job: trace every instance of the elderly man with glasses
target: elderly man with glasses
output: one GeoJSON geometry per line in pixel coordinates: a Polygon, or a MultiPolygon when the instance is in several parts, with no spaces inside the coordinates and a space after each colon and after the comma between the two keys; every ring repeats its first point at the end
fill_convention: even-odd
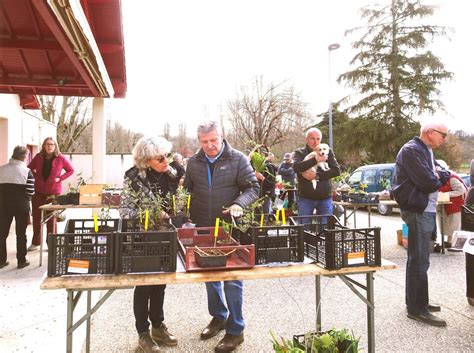
{"type": "Polygon", "coordinates": [[[435,166],[435,159],[432,150],[439,147],[446,141],[448,129],[444,124],[430,122],[422,126],[420,137],[415,137],[403,146],[396,157],[396,173],[393,194],[401,210],[402,219],[408,226],[408,250],[407,255],[405,299],[409,318],[420,321],[433,326],[446,326],[446,321],[430,313],[441,310],[440,306],[429,303],[428,284],[427,272],[429,267],[429,245],[431,237],[436,225],[436,206],[438,194],[438,190],[449,178],[450,173],[445,170],[438,170],[435,166]]]}

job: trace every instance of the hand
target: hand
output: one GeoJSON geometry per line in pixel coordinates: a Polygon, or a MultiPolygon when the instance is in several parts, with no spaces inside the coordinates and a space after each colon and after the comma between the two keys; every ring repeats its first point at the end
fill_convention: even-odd
{"type": "Polygon", "coordinates": [[[240,206],[236,204],[233,204],[227,209],[223,211],[223,214],[229,214],[230,212],[230,215],[237,218],[237,217],[241,217],[243,214],[243,208],[240,206]]]}
{"type": "Polygon", "coordinates": [[[259,181],[262,181],[266,178],[259,172],[255,172],[256,176],[259,181]]]}
{"type": "Polygon", "coordinates": [[[56,177],[55,180],[55,182],[59,183],[61,180],[59,177],[56,177]]]}
{"type": "Polygon", "coordinates": [[[310,181],[316,179],[316,171],[312,168],[301,173],[302,176],[306,179],[310,181]]]}

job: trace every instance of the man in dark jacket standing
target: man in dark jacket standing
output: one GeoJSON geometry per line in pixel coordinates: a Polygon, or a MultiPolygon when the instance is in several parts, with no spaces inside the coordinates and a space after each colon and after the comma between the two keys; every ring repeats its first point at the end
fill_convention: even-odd
{"type": "Polygon", "coordinates": [[[293,169],[297,173],[298,187],[298,216],[312,215],[315,209],[319,215],[328,214],[333,214],[332,187],[330,179],[340,175],[340,167],[331,148],[327,157],[316,154],[315,158],[305,159],[307,155],[316,150],[317,146],[321,143],[322,135],[321,131],[316,128],[310,128],[306,133],[306,146],[295,151],[293,169]],[[316,170],[310,169],[320,162],[328,162],[329,169],[325,171],[318,167],[316,170]],[[313,187],[313,180],[317,180],[316,188],[313,187]]]}
{"type": "MultiPolygon", "coordinates": [[[[257,199],[259,192],[258,182],[249,161],[245,155],[231,147],[228,142],[223,139],[223,133],[221,125],[214,121],[208,121],[198,126],[198,137],[201,148],[196,154],[189,159],[186,170],[184,185],[191,193],[190,215],[193,222],[200,226],[214,226],[216,217],[222,218],[225,212],[235,217],[241,216],[244,209],[257,199]]],[[[200,335],[203,340],[213,337],[225,328],[227,333],[215,348],[215,352],[230,352],[243,342],[244,321],[242,312],[243,288],[243,281],[236,280],[232,281],[225,281],[223,287],[221,282],[206,282],[209,313],[213,318],[200,335]]]]}
{"type": "Polygon", "coordinates": [[[393,195],[401,210],[402,219],[408,226],[408,244],[406,274],[406,288],[405,295],[408,317],[435,326],[446,326],[446,321],[432,315],[430,311],[440,311],[440,306],[429,303],[428,287],[429,249],[430,240],[436,224],[436,206],[438,194],[438,189],[449,179],[449,172],[444,170],[436,170],[435,161],[432,149],[438,148],[446,141],[448,129],[443,123],[429,123],[422,126],[420,137],[415,137],[403,146],[396,157],[396,173],[393,191],[393,195]]]}
{"type": "Polygon", "coordinates": [[[23,268],[31,264],[26,260],[27,248],[26,246],[27,242],[26,231],[30,208],[30,202],[31,198],[34,193],[34,178],[32,173],[27,167],[25,162],[29,152],[26,146],[15,146],[12,157],[8,163],[0,167],[0,268],[8,266],[6,242],[13,218],[15,218],[17,242],[17,262],[18,268],[23,268]]]}

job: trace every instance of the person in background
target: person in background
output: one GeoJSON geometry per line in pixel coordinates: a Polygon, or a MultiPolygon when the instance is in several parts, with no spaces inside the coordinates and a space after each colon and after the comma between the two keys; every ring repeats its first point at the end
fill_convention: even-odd
{"type": "Polygon", "coordinates": [[[437,162],[442,169],[450,171],[450,176],[447,182],[440,187],[438,191],[448,193],[449,195],[451,204],[444,204],[444,213],[445,217],[444,222],[444,228],[447,235],[447,243],[444,245],[451,251],[458,251],[457,249],[451,248],[452,244],[452,237],[454,231],[460,230],[461,226],[461,206],[463,205],[467,190],[466,186],[462,180],[457,174],[450,170],[446,162],[439,160],[437,162]]]}
{"type": "MultiPolygon", "coordinates": [[[[465,252],[466,278],[466,294],[468,303],[472,306],[474,306],[474,255],[465,252]]],[[[469,205],[474,208],[474,158],[470,165],[470,177],[471,185],[467,193],[465,200],[465,205],[469,205]]],[[[463,226],[463,230],[474,232],[474,227],[467,229],[466,230],[463,226]]]]}
{"type": "MultiPolygon", "coordinates": [[[[296,187],[295,186],[295,178],[296,174],[293,168],[293,162],[292,158],[291,153],[285,153],[282,161],[278,168],[277,173],[282,176],[282,180],[292,188],[296,187]]],[[[291,209],[295,199],[295,192],[292,190],[287,191],[288,203],[288,209],[291,209]]]]}
{"type": "MultiPolygon", "coordinates": [[[[32,199],[33,233],[32,244],[28,247],[28,251],[36,250],[40,246],[41,212],[39,207],[50,202],[51,196],[56,196],[61,194],[62,190],[62,182],[73,174],[74,170],[68,159],[60,153],[57,143],[52,137],[47,137],[43,142],[41,150],[32,160],[27,167],[31,169],[35,179],[35,193],[32,199]]],[[[57,233],[55,217],[52,217],[47,224],[47,233],[57,233]]]]}
{"type": "Polygon", "coordinates": [[[307,155],[316,150],[322,139],[322,134],[320,130],[316,128],[309,128],[306,133],[306,146],[296,150],[293,156],[294,161],[293,168],[297,174],[298,188],[298,215],[303,216],[312,215],[315,209],[318,215],[333,214],[333,207],[331,177],[332,178],[340,175],[340,168],[332,149],[330,149],[328,156],[323,156],[316,154],[315,158],[304,160],[307,155]],[[327,162],[330,170],[324,171],[318,167],[315,171],[309,168],[315,167],[318,162],[327,162]],[[316,189],[313,186],[312,180],[317,180],[316,189]]]}
{"type": "Polygon", "coordinates": [[[26,230],[28,223],[30,208],[30,200],[34,192],[34,178],[32,172],[27,168],[26,163],[29,151],[26,146],[15,146],[10,162],[0,167],[0,268],[8,266],[7,255],[7,245],[6,243],[12,221],[15,217],[16,240],[17,252],[17,267],[20,269],[30,265],[26,258],[27,250],[27,241],[26,230]]]}
{"type": "Polygon", "coordinates": [[[176,187],[181,186],[184,180],[185,169],[184,167],[183,160],[183,156],[178,153],[174,153],[172,157],[172,161],[169,166],[176,170],[176,176],[174,180],[175,185],[176,187]]]}
{"type": "MultiPolygon", "coordinates": [[[[175,178],[175,171],[171,171],[167,157],[171,149],[171,143],[160,137],[142,137],[133,148],[132,153],[134,160],[134,166],[125,172],[124,183],[124,191],[120,211],[121,218],[138,218],[140,211],[140,200],[131,199],[129,190],[139,194],[148,199],[155,199],[156,195],[163,198],[169,193],[176,193],[175,178]]],[[[160,285],[137,286],[134,291],[133,308],[135,319],[135,326],[139,336],[138,343],[141,349],[146,353],[159,351],[158,342],[168,346],[175,346],[178,342],[174,335],[169,332],[164,322],[164,313],[163,308],[166,284],[160,285]],[[151,335],[149,329],[150,323],[148,319],[152,322],[151,335]]]]}
{"type": "MultiPolygon", "coordinates": [[[[214,226],[217,217],[222,218],[226,214],[236,217],[242,216],[244,209],[257,199],[259,192],[258,181],[247,157],[239,151],[233,149],[223,137],[222,127],[216,120],[200,123],[197,130],[198,139],[201,147],[198,153],[194,155],[189,159],[185,175],[184,186],[191,194],[190,216],[193,222],[199,227],[214,226]]],[[[239,280],[224,281],[223,287],[221,282],[206,282],[206,286],[209,312],[212,317],[210,322],[201,334],[201,339],[205,340],[217,335],[221,330],[225,329],[226,333],[215,348],[215,352],[230,352],[236,349],[244,340],[243,330],[245,326],[242,309],[243,305],[243,281],[239,280]]]]}
{"type": "Polygon", "coordinates": [[[435,326],[446,326],[446,321],[432,314],[431,312],[442,310],[439,305],[429,303],[428,282],[429,255],[430,257],[429,245],[436,222],[436,206],[439,188],[448,181],[450,172],[435,168],[435,159],[432,150],[439,147],[446,141],[448,130],[445,124],[432,122],[422,125],[419,137],[415,137],[403,145],[396,158],[396,165],[393,195],[401,210],[401,217],[408,226],[408,239],[405,298],[408,318],[435,326]]]}
{"type": "Polygon", "coordinates": [[[272,205],[275,198],[276,173],[277,169],[273,162],[274,155],[270,152],[267,146],[263,145],[257,147],[255,151],[259,153],[265,157],[264,168],[265,168],[263,172],[255,171],[255,174],[260,186],[260,197],[264,197],[264,201],[262,206],[264,214],[273,214],[272,205]]]}

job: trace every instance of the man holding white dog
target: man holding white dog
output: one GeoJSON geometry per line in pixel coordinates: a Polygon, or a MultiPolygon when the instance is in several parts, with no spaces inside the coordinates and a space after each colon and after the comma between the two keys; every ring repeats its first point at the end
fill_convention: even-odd
{"type": "Polygon", "coordinates": [[[322,134],[320,130],[316,128],[309,128],[306,133],[306,143],[305,147],[298,149],[294,152],[294,162],[293,169],[297,174],[298,188],[298,216],[312,215],[315,209],[317,214],[321,215],[328,214],[333,214],[332,188],[330,179],[340,175],[340,168],[333,151],[329,148],[321,145],[322,134]]]}

